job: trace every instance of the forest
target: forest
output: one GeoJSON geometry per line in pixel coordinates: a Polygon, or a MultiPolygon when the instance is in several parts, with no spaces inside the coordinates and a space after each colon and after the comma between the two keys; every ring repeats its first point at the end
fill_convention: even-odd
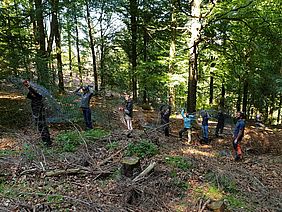
{"type": "Polygon", "coordinates": [[[278,0],[69,0],[1,0],[0,6],[0,211],[198,211],[282,211],[281,199],[282,135],[282,1],[278,0]],[[238,110],[242,116],[244,126],[242,139],[235,132],[239,122],[235,115],[238,110]],[[234,161],[237,145],[237,137],[242,147],[242,157],[240,161],[234,161]],[[218,136],[219,112],[224,114],[224,129],[218,136]],[[209,117],[208,131],[204,130],[204,112],[209,117]],[[188,114],[195,117],[191,119],[191,133],[186,124],[188,114]],[[168,119],[162,119],[169,112],[168,119]]]}

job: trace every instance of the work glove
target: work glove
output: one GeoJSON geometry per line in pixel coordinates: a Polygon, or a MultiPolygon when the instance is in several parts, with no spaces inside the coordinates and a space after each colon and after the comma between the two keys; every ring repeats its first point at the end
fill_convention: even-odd
{"type": "Polygon", "coordinates": [[[238,144],[236,143],[238,142],[236,138],[234,141],[234,144],[238,144]]]}

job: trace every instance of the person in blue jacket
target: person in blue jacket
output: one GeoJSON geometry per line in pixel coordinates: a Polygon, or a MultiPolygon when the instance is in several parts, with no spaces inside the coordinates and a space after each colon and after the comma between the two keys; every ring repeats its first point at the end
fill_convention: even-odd
{"type": "Polygon", "coordinates": [[[184,111],[183,109],[181,112],[181,114],[184,120],[184,128],[179,131],[179,137],[182,138],[183,133],[187,131],[188,131],[188,143],[191,143],[192,137],[192,125],[195,120],[195,116],[192,114],[188,114],[187,112],[185,116],[184,111]]]}
{"type": "Polygon", "coordinates": [[[93,129],[92,121],[91,116],[90,102],[92,95],[93,97],[93,93],[92,90],[88,87],[90,86],[80,86],[75,92],[75,94],[81,97],[80,106],[81,110],[82,109],[84,120],[86,125],[86,129],[89,130],[89,129],[93,129]],[[82,93],[79,91],[82,90],[82,93]]]}

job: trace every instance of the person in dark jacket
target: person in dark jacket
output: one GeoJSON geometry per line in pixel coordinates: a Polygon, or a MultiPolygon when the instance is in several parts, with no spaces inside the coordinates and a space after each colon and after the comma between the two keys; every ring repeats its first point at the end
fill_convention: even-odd
{"type": "Polygon", "coordinates": [[[221,110],[218,112],[217,119],[218,120],[215,133],[216,137],[218,137],[220,132],[221,135],[223,133],[224,125],[225,118],[223,113],[221,110]]]}
{"type": "Polygon", "coordinates": [[[31,100],[31,105],[32,113],[35,123],[36,126],[41,136],[41,138],[43,142],[46,146],[51,146],[52,142],[50,138],[50,135],[44,111],[43,96],[33,88],[31,86],[28,80],[24,80],[23,83],[23,84],[29,91],[27,95],[27,98],[31,100]]]}
{"type": "Polygon", "coordinates": [[[204,143],[207,143],[205,144],[209,143],[208,134],[208,121],[210,117],[207,111],[203,111],[202,114],[202,130],[204,143]]]}
{"type": "Polygon", "coordinates": [[[241,159],[242,157],[242,152],[240,144],[244,136],[245,125],[245,117],[243,112],[237,112],[236,114],[237,122],[233,132],[233,146],[235,153],[235,161],[237,161],[241,159]]]}
{"type": "Polygon", "coordinates": [[[133,108],[133,102],[131,98],[127,93],[125,96],[125,102],[126,100],[124,111],[124,118],[126,122],[128,130],[132,131],[133,129],[132,124],[133,108]]]}
{"type": "Polygon", "coordinates": [[[86,129],[89,130],[89,129],[93,129],[92,121],[91,116],[90,102],[92,95],[93,97],[93,93],[92,90],[88,87],[90,86],[81,86],[75,91],[76,95],[77,95],[81,97],[80,108],[82,109],[84,120],[86,125],[86,129]],[[82,93],[79,91],[82,90],[82,93]]]}
{"type": "Polygon", "coordinates": [[[163,105],[162,105],[160,109],[161,123],[162,126],[163,124],[163,130],[165,134],[165,136],[169,136],[169,126],[171,111],[171,106],[163,105]]]}

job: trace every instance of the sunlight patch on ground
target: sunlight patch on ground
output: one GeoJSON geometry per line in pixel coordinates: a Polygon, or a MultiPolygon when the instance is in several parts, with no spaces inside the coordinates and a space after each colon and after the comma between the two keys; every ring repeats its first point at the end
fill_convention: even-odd
{"type": "Polygon", "coordinates": [[[2,92],[0,92],[0,99],[14,99],[12,100],[17,99],[18,99],[22,100],[26,98],[25,97],[21,95],[14,94],[10,94],[2,92]]]}
{"type": "Polygon", "coordinates": [[[209,157],[215,157],[215,154],[213,153],[201,151],[193,148],[187,148],[189,149],[184,149],[182,150],[184,154],[188,154],[197,155],[209,157]]]}
{"type": "Polygon", "coordinates": [[[17,143],[16,140],[15,140],[11,138],[4,138],[6,137],[0,139],[0,150],[2,150],[15,149],[17,143]]]}

